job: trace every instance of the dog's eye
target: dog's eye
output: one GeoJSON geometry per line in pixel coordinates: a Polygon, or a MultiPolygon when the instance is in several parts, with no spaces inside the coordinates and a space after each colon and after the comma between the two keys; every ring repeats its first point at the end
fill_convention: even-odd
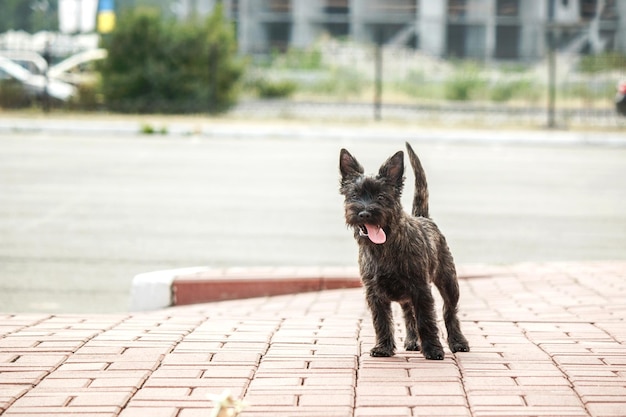
{"type": "Polygon", "coordinates": [[[381,194],[380,193],[377,197],[378,202],[385,202],[386,200],[385,196],[381,194]]]}

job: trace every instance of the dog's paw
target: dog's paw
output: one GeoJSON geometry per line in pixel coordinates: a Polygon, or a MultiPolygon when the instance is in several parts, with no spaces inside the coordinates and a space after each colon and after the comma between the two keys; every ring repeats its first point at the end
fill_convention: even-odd
{"type": "Polygon", "coordinates": [[[445,355],[443,348],[439,343],[435,344],[423,343],[422,346],[422,351],[423,355],[426,359],[433,360],[443,360],[445,355]]]}
{"type": "Polygon", "coordinates": [[[467,343],[467,340],[457,341],[459,340],[451,340],[449,344],[451,352],[453,353],[460,352],[469,352],[469,343],[467,343]]]}
{"type": "Polygon", "coordinates": [[[464,337],[460,337],[460,338],[448,340],[449,347],[452,353],[460,352],[469,352],[470,350],[469,344],[465,338],[464,337]]]}
{"type": "Polygon", "coordinates": [[[395,355],[394,350],[386,347],[378,346],[376,346],[370,350],[370,356],[375,357],[390,357],[395,355]]]}
{"type": "Polygon", "coordinates": [[[416,340],[405,340],[404,345],[406,351],[420,351],[420,349],[421,349],[418,341],[416,340]]]}

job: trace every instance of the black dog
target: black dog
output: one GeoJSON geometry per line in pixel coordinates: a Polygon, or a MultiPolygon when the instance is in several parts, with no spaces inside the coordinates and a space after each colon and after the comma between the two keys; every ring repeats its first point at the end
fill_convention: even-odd
{"type": "Polygon", "coordinates": [[[402,306],[406,329],[405,349],[411,351],[421,350],[426,359],[444,359],[444,351],[439,339],[433,298],[430,286],[431,281],[437,287],[444,301],[443,315],[448,335],[448,343],[452,352],[469,352],[469,345],[461,331],[457,313],[459,290],[454,262],[444,237],[435,224],[428,216],[428,193],[425,174],[418,158],[407,142],[408,157],[415,173],[415,193],[413,203],[412,216],[405,213],[401,204],[401,197],[404,181],[404,156],[402,150],[391,156],[380,168],[377,176],[366,176],[360,163],[345,149],[340,151],[341,193],[345,198],[345,217],[347,225],[353,227],[355,238],[359,246],[359,267],[376,334],[376,344],[370,351],[371,356],[391,356],[395,354],[391,301],[399,302],[402,306]]]}

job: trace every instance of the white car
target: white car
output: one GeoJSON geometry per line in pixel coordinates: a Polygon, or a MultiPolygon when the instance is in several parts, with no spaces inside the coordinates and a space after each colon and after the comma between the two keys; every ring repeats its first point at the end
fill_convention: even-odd
{"type": "Polygon", "coordinates": [[[49,96],[62,101],[67,101],[78,92],[76,86],[93,80],[93,71],[82,71],[94,61],[106,58],[108,52],[103,49],[95,49],[76,54],[49,68],[46,76],[34,73],[19,65],[13,60],[30,61],[41,72],[45,72],[45,60],[36,54],[30,53],[28,57],[20,57],[10,52],[0,52],[0,78],[12,78],[22,83],[30,93],[39,96],[43,94],[45,87],[49,96]],[[41,67],[44,62],[44,68],[41,67]]]}

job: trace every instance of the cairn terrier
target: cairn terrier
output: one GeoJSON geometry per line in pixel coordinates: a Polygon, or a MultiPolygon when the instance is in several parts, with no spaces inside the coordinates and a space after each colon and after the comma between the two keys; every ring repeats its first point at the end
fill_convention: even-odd
{"type": "Polygon", "coordinates": [[[425,174],[419,160],[410,145],[406,143],[409,159],[415,174],[415,191],[411,216],[404,211],[401,204],[401,195],[404,183],[404,155],[401,150],[389,158],[380,168],[377,176],[366,176],[360,163],[344,148],[340,153],[340,171],[341,175],[340,192],[345,198],[345,223],[354,229],[354,236],[359,246],[359,267],[373,321],[377,342],[370,352],[371,356],[386,357],[395,355],[395,347],[391,302],[398,302],[402,308],[406,330],[404,346],[407,351],[421,351],[426,359],[443,360],[444,351],[439,338],[431,282],[437,287],[443,299],[443,315],[448,336],[448,346],[452,352],[469,352],[469,345],[461,331],[457,313],[459,290],[454,262],[444,236],[429,217],[428,208],[428,192],[425,174]]]}

